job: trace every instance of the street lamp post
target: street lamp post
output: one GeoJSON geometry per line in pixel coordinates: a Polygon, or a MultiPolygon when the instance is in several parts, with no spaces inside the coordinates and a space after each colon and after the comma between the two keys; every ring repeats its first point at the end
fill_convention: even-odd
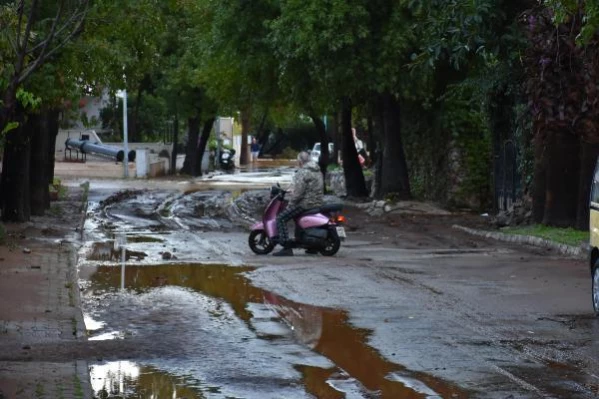
{"type": "Polygon", "coordinates": [[[117,92],[117,96],[123,98],[123,130],[124,152],[123,164],[124,166],[124,178],[129,178],[128,161],[128,152],[129,154],[128,145],[128,136],[127,113],[127,95],[126,90],[121,90],[117,92]]]}

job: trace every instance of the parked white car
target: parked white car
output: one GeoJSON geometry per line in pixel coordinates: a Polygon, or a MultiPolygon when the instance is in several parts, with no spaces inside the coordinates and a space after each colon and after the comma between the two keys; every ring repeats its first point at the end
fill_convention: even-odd
{"type": "MultiPolygon", "coordinates": [[[[311,154],[311,158],[314,162],[318,162],[321,154],[321,144],[322,143],[318,142],[314,144],[313,148],[310,153],[311,154]]],[[[334,150],[334,143],[330,142],[329,144],[328,142],[328,147],[329,155],[333,155],[332,154],[334,150]]]]}

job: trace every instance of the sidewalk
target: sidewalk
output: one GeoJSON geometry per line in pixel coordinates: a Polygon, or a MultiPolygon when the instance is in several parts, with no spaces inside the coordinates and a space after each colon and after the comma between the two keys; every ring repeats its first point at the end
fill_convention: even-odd
{"type": "Polygon", "coordinates": [[[52,209],[43,217],[35,217],[31,223],[6,225],[8,237],[0,248],[0,399],[19,398],[92,398],[87,362],[56,354],[55,348],[68,346],[85,339],[85,328],[79,304],[76,263],[76,247],[84,214],[83,199],[83,189],[69,189],[66,200],[52,203],[52,209]]]}

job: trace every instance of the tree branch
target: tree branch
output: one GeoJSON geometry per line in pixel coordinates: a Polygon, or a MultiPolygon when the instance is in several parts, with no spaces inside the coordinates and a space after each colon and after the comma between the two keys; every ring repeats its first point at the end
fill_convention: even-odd
{"type": "MultiPolygon", "coordinates": [[[[27,50],[27,46],[34,19],[34,12],[37,6],[38,0],[32,0],[31,8],[26,27],[25,32],[22,43],[17,41],[17,46],[19,50],[17,54],[18,58],[17,64],[15,66],[15,70],[14,75],[15,77],[19,76],[23,68],[24,63],[27,50]]],[[[21,3],[22,8],[25,7],[21,3]]]]}
{"type": "Polygon", "coordinates": [[[20,83],[24,82],[34,71],[40,67],[43,62],[63,47],[77,35],[81,32],[81,29],[87,13],[89,5],[89,0],[86,0],[83,5],[83,10],[80,12],[75,11],[64,25],[56,32],[52,38],[48,37],[45,42],[44,48],[36,60],[25,69],[21,75],[18,81],[20,83]],[[65,30],[73,21],[76,25],[71,30],[69,34],[60,42],[51,49],[47,50],[54,38],[65,30]]]}
{"type": "Polygon", "coordinates": [[[30,51],[31,54],[39,48],[43,46],[48,39],[53,40],[53,38],[60,36],[73,22],[78,20],[77,24],[80,26],[73,28],[73,31],[77,31],[80,27],[81,23],[85,18],[87,11],[86,7],[80,12],[74,11],[67,21],[56,31],[52,38],[49,37],[45,40],[39,43],[33,48],[30,51]]]}
{"type": "Polygon", "coordinates": [[[17,42],[16,43],[13,39],[12,41],[11,35],[7,34],[7,39],[11,46],[15,54],[16,55],[20,54],[19,53],[17,42]]]}
{"type": "MultiPolygon", "coordinates": [[[[29,54],[35,51],[43,44],[42,50],[40,54],[41,58],[44,54],[46,49],[50,42],[52,41],[56,31],[56,27],[61,17],[62,12],[64,4],[64,1],[61,1],[59,4],[56,15],[52,24],[51,30],[47,36],[46,40],[44,40],[40,43],[28,51],[29,54]]],[[[70,22],[66,21],[65,25],[70,22]]]]}
{"type": "MultiPolygon", "coordinates": [[[[20,46],[20,38],[22,22],[24,11],[24,0],[21,0],[19,5],[17,8],[18,18],[18,22],[16,34],[16,40],[17,46],[20,46]]],[[[14,52],[18,55],[18,50],[14,52]]]]}

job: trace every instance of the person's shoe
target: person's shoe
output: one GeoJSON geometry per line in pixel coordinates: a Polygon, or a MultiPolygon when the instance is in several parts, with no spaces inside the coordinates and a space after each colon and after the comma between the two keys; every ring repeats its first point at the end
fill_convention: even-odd
{"type": "Polygon", "coordinates": [[[293,250],[290,248],[284,248],[277,252],[273,253],[273,256],[293,256],[293,250]]]}
{"type": "Polygon", "coordinates": [[[315,249],[308,249],[304,252],[307,254],[311,255],[315,255],[319,253],[319,251],[315,249]]]}

